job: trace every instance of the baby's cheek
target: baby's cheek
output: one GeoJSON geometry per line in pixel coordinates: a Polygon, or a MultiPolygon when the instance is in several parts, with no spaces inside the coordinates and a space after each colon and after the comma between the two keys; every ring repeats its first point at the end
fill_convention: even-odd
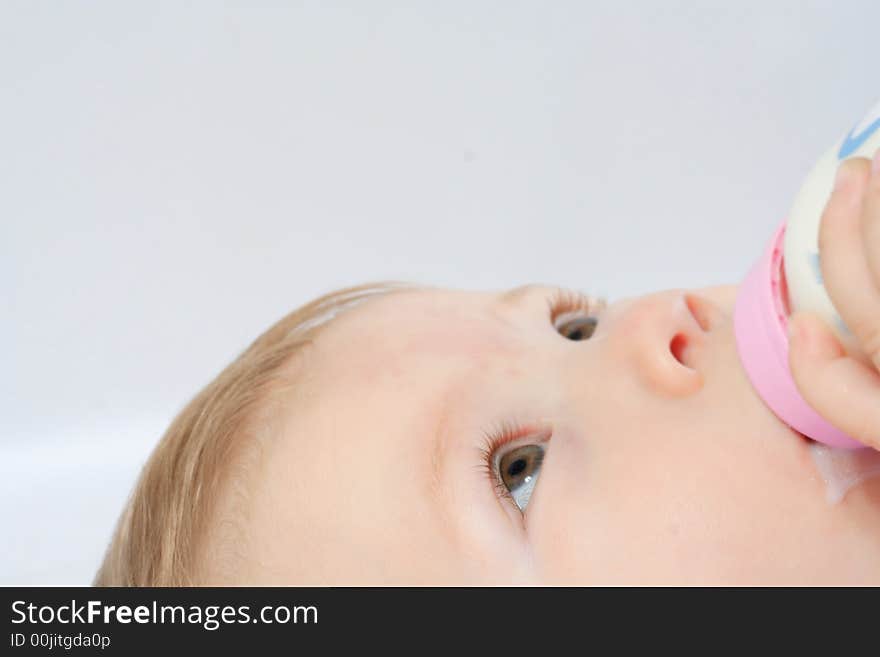
{"type": "Polygon", "coordinates": [[[564,481],[560,478],[551,482],[542,490],[543,497],[526,524],[538,571],[546,583],[566,585],[591,584],[612,579],[607,577],[609,553],[614,553],[619,529],[608,522],[607,510],[602,506],[609,504],[604,493],[581,482],[564,481]]]}
{"type": "Polygon", "coordinates": [[[630,449],[593,448],[585,441],[563,439],[550,448],[544,469],[527,513],[527,531],[538,571],[546,582],[560,584],[622,584],[640,582],[663,582],[679,572],[689,558],[680,547],[690,524],[688,516],[695,502],[699,507],[699,496],[670,468],[657,466],[658,456],[635,455],[630,449]]]}
{"type": "Polygon", "coordinates": [[[534,556],[535,570],[545,583],[569,584],[590,583],[597,544],[595,537],[602,530],[594,521],[599,511],[596,506],[601,501],[601,493],[595,491],[589,482],[594,475],[579,448],[554,435],[544,463],[540,479],[527,509],[525,522],[528,540],[534,556]]]}
{"type": "Polygon", "coordinates": [[[651,505],[650,500],[597,484],[592,490],[582,489],[577,496],[555,485],[548,488],[544,501],[549,503],[536,511],[528,526],[538,571],[546,583],[567,585],[618,584],[666,581],[678,562],[686,561],[683,555],[677,555],[680,527],[670,519],[666,509],[651,505]]]}

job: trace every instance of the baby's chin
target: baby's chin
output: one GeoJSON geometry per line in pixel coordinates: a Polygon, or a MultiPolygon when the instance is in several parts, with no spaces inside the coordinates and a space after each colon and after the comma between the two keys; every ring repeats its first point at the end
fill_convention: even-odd
{"type": "Polygon", "coordinates": [[[866,500],[876,514],[880,515],[880,459],[868,450],[855,450],[863,454],[854,456],[849,450],[832,450],[814,442],[778,418],[754,390],[739,360],[732,320],[738,285],[724,285],[698,289],[695,293],[704,296],[723,310],[726,321],[720,322],[714,327],[713,346],[716,351],[706,378],[708,384],[720,398],[719,404],[749,409],[743,420],[751,418],[759,431],[749,432],[762,443],[759,449],[773,459],[780,458],[780,463],[793,468],[809,482],[810,494],[820,504],[836,504],[849,497],[851,504],[857,504],[856,499],[866,500]]]}

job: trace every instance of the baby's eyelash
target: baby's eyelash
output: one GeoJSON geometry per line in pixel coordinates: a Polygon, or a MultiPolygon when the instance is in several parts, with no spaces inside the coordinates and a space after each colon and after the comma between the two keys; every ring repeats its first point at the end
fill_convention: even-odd
{"type": "Polygon", "coordinates": [[[506,421],[501,421],[489,429],[483,432],[483,445],[479,451],[482,456],[480,467],[501,498],[506,498],[515,504],[514,499],[510,492],[498,475],[495,464],[497,454],[502,447],[514,441],[531,435],[538,436],[549,433],[547,428],[534,425],[528,425],[506,421]]]}
{"type": "Polygon", "coordinates": [[[511,422],[503,421],[483,432],[483,444],[480,450],[481,458],[481,468],[500,497],[505,497],[513,501],[513,497],[496,473],[495,458],[498,451],[502,446],[527,434],[523,426],[511,422]]]}
{"type": "Polygon", "coordinates": [[[598,312],[607,306],[607,300],[603,297],[592,296],[580,291],[560,287],[556,289],[552,296],[547,299],[551,322],[555,322],[559,316],[570,313],[583,313],[588,315],[598,312]]]}

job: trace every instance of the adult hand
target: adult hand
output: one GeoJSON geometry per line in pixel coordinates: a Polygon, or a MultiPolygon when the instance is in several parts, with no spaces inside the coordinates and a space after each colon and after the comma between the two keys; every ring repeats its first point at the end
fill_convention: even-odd
{"type": "Polygon", "coordinates": [[[821,218],[819,238],[820,264],[826,291],[840,317],[851,331],[868,360],[863,361],[850,355],[822,318],[810,312],[796,312],[789,319],[789,364],[795,383],[804,399],[826,420],[852,437],[880,451],[880,149],[872,162],[865,158],[852,158],[841,162],[834,188],[821,218]]]}

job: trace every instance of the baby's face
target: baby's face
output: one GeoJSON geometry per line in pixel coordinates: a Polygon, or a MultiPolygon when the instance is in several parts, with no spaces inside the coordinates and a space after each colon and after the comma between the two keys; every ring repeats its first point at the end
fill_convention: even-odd
{"type": "Polygon", "coordinates": [[[554,319],[555,288],[532,286],[498,294],[427,289],[378,297],[338,317],[318,339],[302,364],[309,380],[280,407],[275,437],[267,443],[246,500],[246,541],[237,551],[247,567],[232,573],[216,568],[215,579],[277,584],[440,584],[741,583],[876,582],[880,568],[877,510],[880,490],[866,486],[852,492],[842,505],[829,506],[804,439],[774,417],[752,390],[737,359],[731,321],[736,287],[668,291],[612,303],[598,313],[594,327],[581,309],[554,319]]]}

